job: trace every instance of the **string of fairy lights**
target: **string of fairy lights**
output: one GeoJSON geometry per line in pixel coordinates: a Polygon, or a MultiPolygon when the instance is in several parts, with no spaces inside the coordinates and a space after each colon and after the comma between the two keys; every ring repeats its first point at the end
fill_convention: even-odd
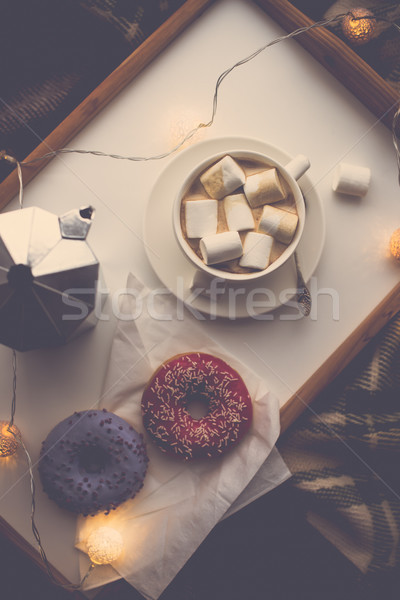
{"type": "MultiPolygon", "coordinates": [[[[201,129],[212,127],[217,113],[219,89],[225,78],[237,68],[249,62],[267,49],[279,43],[296,37],[311,30],[340,22],[343,33],[352,44],[359,45],[371,40],[377,20],[385,21],[400,31],[400,26],[381,17],[375,17],[368,9],[359,8],[311,24],[274,39],[234,64],[219,75],[215,87],[212,105],[212,113],[208,122],[201,123],[184,135],[177,145],[171,150],[152,156],[127,156],[107,153],[102,151],[65,148],[54,150],[30,161],[19,161],[4,150],[0,151],[0,158],[16,166],[19,182],[19,206],[23,208],[23,167],[59,154],[68,153],[90,154],[95,156],[136,162],[161,160],[175,153],[201,129]]],[[[15,455],[21,447],[25,455],[30,481],[31,505],[31,526],[40,554],[49,576],[54,583],[70,590],[80,590],[96,565],[113,564],[120,556],[123,549],[123,539],[120,533],[111,527],[103,526],[92,531],[86,541],[87,552],[90,560],[89,568],[79,583],[66,585],[60,584],[46,555],[35,520],[36,497],[32,460],[18,428],[14,423],[17,405],[17,353],[13,348],[12,357],[12,366],[13,378],[11,411],[10,420],[0,421],[0,458],[6,458],[15,455]]],[[[400,181],[400,141],[397,133],[400,116],[400,106],[395,112],[392,128],[393,142],[396,153],[400,181]]],[[[397,237],[393,234],[391,242],[391,251],[394,257],[400,259],[400,228],[397,237]]]]}

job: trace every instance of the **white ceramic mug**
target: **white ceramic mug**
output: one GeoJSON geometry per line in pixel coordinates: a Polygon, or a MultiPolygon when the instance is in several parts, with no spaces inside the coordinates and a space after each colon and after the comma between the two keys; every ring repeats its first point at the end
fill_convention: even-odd
{"type": "Polygon", "coordinates": [[[241,149],[221,153],[211,156],[196,166],[185,176],[176,196],[173,207],[173,226],[175,235],[179,245],[185,255],[195,267],[212,277],[218,277],[230,281],[240,281],[256,279],[274,271],[286,262],[293,254],[299,242],[304,229],[305,217],[305,207],[304,198],[297,181],[308,169],[310,165],[309,160],[303,155],[298,155],[287,164],[283,165],[274,159],[262,153],[241,149]],[[195,180],[210,166],[226,155],[238,160],[254,161],[258,163],[264,163],[267,168],[275,167],[288,186],[294,198],[298,219],[298,224],[293,239],[280,256],[265,269],[246,273],[232,273],[206,264],[193,250],[183,235],[181,225],[181,204],[183,198],[195,180]]]}

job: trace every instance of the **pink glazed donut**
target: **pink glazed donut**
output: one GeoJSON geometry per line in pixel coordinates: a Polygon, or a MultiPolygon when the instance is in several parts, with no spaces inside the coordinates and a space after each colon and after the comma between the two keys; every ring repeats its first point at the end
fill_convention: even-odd
{"type": "Polygon", "coordinates": [[[249,429],[252,419],[252,402],[245,384],[239,374],[224,361],[211,355],[203,353],[189,353],[173,357],[159,367],[145,388],[142,399],[142,410],[144,426],[155,443],[162,451],[188,460],[199,458],[211,458],[222,454],[240,441],[249,429]],[[203,418],[195,419],[187,409],[191,400],[199,400],[207,404],[207,413],[203,418]]]}

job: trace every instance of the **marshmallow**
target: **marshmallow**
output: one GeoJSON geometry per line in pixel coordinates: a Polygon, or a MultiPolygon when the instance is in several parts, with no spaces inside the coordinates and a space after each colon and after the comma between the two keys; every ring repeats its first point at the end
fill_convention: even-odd
{"type": "Polygon", "coordinates": [[[259,223],[258,230],[272,236],[284,244],[289,244],[294,236],[298,221],[298,216],[292,213],[267,205],[263,209],[262,215],[259,223]]]}
{"type": "Polygon", "coordinates": [[[332,187],[334,191],[339,193],[361,197],[366,195],[369,187],[371,174],[369,168],[357,166],[342,162],[336,167],[333,180],[332,187]]]}
{"type": "Polygon", "coordinates": [[[242,255],[243,249],[240,237],[238,232],[229,231],[207,236],[200,240],[200,250],[205,263],[208,265],[216,264],[238,258],[242,255]]]}
{"type": "Polygon", "coordinates": [[[243,255],[239,262],[240,266],[255,269],[262,270],[268,267],[270,260],[271,251],[274,240],[274,238],[268,235],[262,233],[248,232],[245,238],[243,246],[243,255]]]}
{"type": "Polygon", "coordinates": [[[227,155],[222,159],[212,166],[200,176],[200,181],[211,198],[221,199],[234,191],[245,183],[246,179],[245,173],[239,165],[231,156],[227,155]]]}
{"type": "Polygon", "coordinates": [[[186,233],[188,238],[201,238],[208,235],[216,233],[218,224],[218,204],[217,200],[209,199],[205,199],[203,200],[188,200],[185,204],[185,215],[186,233]]]}
{"type": "Polygon", "coordinates": [[[266,204],[270,204],[284,199],[286,195],[283,189],[276,168],[272,168],[247,177],[246,183],[244,185],[244,192],[249,203],[252,208],[255,208],[266,204]]]}
{"type": "Polygon", "coordinates": [[[227,195],[223,200],[226,219],[229,231],[240,231],[250,229],[254,229],[254,220],[252,212],[248,204],[244,194],[227,195]]]}
{"type": "Polygon", "coordinates": [[[285,169],[296,181],[310,168],[310,161],[305,155],[299,154],[288,163],[285,165],[285,169]]]}

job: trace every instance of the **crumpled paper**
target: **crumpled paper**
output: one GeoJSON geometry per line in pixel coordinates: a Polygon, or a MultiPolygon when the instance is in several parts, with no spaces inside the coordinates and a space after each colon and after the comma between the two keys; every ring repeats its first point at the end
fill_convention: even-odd
{"type": "MultiPolygon", "coordinates": [[[[130,275],[120,308],[119,323],[115,333],[103,395],[100,405],[124,418],[146,437],[149,465],[143,488],[135,498],[126,502],[110,514],[78,519],[76,547],[86,552],[85,540],[92,530],[105,524],[120,531],[124,539],[124,553],[112,565],[95,567],[85,584],[86,590],[122,577],[150,600],[156,600],[219,520],[241,508],[287,479],[290,474],[274,445],[279,434],[279,402],[268,390],[264,381],[219,346],[206,334],[188,311],[177,310],[177,299],[170,294],[154,294],[143,286],[134,276],[130,275]],[[210,460],[187,462],[163,454],[149,439],[143,427],[141,412],[141,397],[148,380],[161,363],[174,355],[191,351],[205,352],[221,357],[240,373],[253,400],[253,422],[251,428],[239,445],[223,456],[210,460]]],[[[82,577],[88,569],[88,559],[82,554],[81,571],[82,577]]]]}

